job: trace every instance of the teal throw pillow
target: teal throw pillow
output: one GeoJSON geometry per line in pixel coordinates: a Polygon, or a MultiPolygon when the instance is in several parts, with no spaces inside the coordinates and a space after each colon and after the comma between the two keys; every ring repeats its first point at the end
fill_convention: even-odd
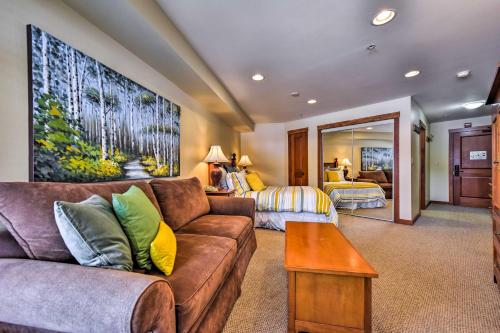
{"type": "Polygon", "coordinates": [[[135,186],[131,186],[128,191],[123,194],[118,194],[114,193],[112,201],[114,210],[123,229],[129,240],[132,250],[132,252],[139,267],[147,270],[151,270],[152,266],[150,255],[150,245],[158,232],[161,216],[156,208],[143,191],[139,188],[135,186]]]}
{"type": "Polygon", "coordinates": [[[111,204],[103,198],[97,195],[92,195],[91,197],[79,203],[73,203],[61,201],[54,202],[54,209],[56,222],[62,237],[70,252],[81,265],[117,269],[131,271],[133,266],[132,254],[128,240],[114,214],[111,204]]]}

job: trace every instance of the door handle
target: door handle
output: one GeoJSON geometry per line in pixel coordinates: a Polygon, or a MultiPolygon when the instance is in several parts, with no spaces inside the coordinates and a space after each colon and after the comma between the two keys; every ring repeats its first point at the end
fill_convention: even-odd
{"type": "Polygon", "coordinates": [[[454,168],[454,176],[459,176],[460,168],[460,166],[459,165],[455,165],[454,168]]]}

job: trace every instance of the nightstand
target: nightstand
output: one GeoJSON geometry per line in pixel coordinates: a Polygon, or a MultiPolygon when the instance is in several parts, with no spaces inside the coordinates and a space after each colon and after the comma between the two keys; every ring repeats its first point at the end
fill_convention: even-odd
{"type": "Polygon", "coordinates": [[[235,190],[221,189],[217,190],[219,191],[215,191],[209,192],[211,191],[205,191],[206,195],[209,196],[224,196],[231,197],[235,195],[235,190]]]}

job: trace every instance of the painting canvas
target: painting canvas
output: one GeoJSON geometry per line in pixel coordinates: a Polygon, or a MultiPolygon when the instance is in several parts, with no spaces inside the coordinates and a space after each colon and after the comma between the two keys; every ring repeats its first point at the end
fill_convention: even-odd
{"type": "Polygon", "coordinates": [[[31,181],[86,182],[178,176],[180,171],[180,107],[167,99],[127,78],[44,31],[34,26],[28,26],[28,39],[31,125],[31,181]]]}
{"type": "Polygon", "coordinates": [[[393,152],[392,148],[366,147],[361,147],[361,167],[362,171],[385,170],[392,170],[393,166],[393,152]]]}

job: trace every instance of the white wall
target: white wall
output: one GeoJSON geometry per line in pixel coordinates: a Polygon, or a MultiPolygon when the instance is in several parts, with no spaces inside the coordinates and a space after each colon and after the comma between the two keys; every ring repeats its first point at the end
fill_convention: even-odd
{"type": "MultiPolygon", "coordinates": [[[[412,153],[411,172],[411,177],[412,207],[412,218],[415,218],[418,214],[420,210],[420,135],[411,130],[411,149],[412,153]]],[[[429,127],[429,123],[422,110],[418,104],[412,99],[412,105],[411,103],[412,111],[412,124],[419,125],[420,121],[422,121],[426,128],[426,135],[428,135],[429,127]]],[[[429,200],[429,193],[430,181],[429,176],[430,172],[429,168],[430,164],[429,162],[430,156],[428,143],[426,143],[426,164],[425,168],[426,180],[426,205],[429,200]]]]}
{"type": "Polygon", "coordinates": [[[430,201],[449,201],[449,129],[463,128],[465,122],[471,122],[473,127],[487,125],[491,124],[491,116],[485,116],[483,117],[472,118],[441,122],[431,123],[430,128],[430,132],[433,137],[432,141],[430,144],[430,158],[431,162],[430,175],[430,201]]]}
{"type": "Polygon", "coordinates": [[[2,159],[0,163],[0,181],[26,181],[29,175],[28,144],[28,82],[26,24],[33,24],[80,50],[111,68],[144,86],[172,100],[182,107],[181,122],[181,177],[197,176],[206,184],[208,180],[207,164],[201,163],[211,144],[220,144],[227,155],[233,152],[239,153],[239,134],[223,123],[216,117],[202,108],[196,101],[181,90],[170,81],[70,8],[60,1],[27,0],[19,1],[11,1],[1,0],[0,5],[0,98],[2,102],[0,108],[0,155],[2,159]]]}
{"type": "MultiPolygon", "coordinates": [[[[317,126],[320,125],[370,116],[385,114],[400,111],[400,154],[399,158],[400,172],[400,219],[412,219],[411,206],[411,192],[403,190],[411,188],[411,97],[405,97],[397,99],[383,102],[340,111],[284,123],[284,129],[279,129],[280,125],[276,125],[275,131],[281,130],[281,136],[276,135],[272,136],[277,140],[280,140],[281,144],[275,142],[271,143],[280,147],[275,153],[270,153],[271,149],[267,145],[272,144],[261,139],[261,145],[254,145],[254,149],[251,154],[247,151],[248,143],[247,141],[260,135],[254,134],[255,135],[242,134],[241,140],[242,154],[249,154],[252,160],[257,156],[260,158],[270,158],[280,166],[281,170],[268,170],[262,165],[255,164],[255,170],[273,175],[274,183],[282,182],[287,179],[287,131],[307,127],[309,128],[308,145],[308,158],[309,184],[313,186],[317,186],[317,161],[318,157],[317,150],[317,126]],[[285,147],[285,155],[281,156],[282,147],[285,147]]],[[[258,128],[263,128],[264,125],[258,123],[255,134],[258,128]]]]}

